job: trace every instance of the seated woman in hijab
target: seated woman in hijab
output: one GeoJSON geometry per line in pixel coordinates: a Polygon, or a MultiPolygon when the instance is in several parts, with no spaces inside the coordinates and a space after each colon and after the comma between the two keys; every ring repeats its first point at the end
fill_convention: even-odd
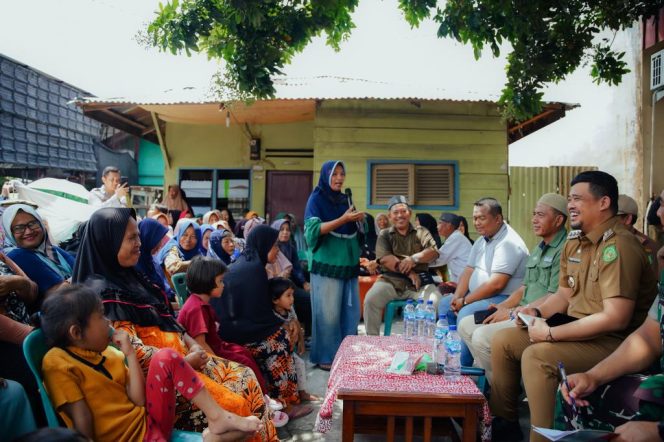
{"type": "Polygon", "coordinates": [[[287,274],[275,275],[289,279],[295,284],[296,288],[294,294],[295,301],[294,306],[297,317],[304,326],[306,338],[311,335],[312,314],[311,311],[310,285],[305,279],[304,273],[300,264],[296,248],[293,245],[291,238],[291,223],[286,219],[281,219],[272,223],[271,227],[279,231],[278,242],[278,246],[281,253],[288,261],[291,265],[290,270],[287,274]]]}
{"type": "Polygon", "coordinates": [[[0,251],[0,350],[3,360],[0,364],[0,378],[13,379],[22,385],[29,397],[35,417],[40,425],[45,425],[46,421],[42,409],[38,389],[34,378],[30,372],[22,350],[23,341],[32,330],[29,315],[36,310],[35,306],[37,298],[37,285],[27,277],[25,273],[9,258],[0,251]]]}
{"type": "Polygon", "coordinates": [[[295,245],[297,252],[306,252],[307,248],[307,245],[305,240],[303,231],[297,223],[295,215],[291,213],[279,212],[275,217],[275,221],[283,219],[288,220],[291,228],[291,240],[295,245]]]}
{"type": "Polygon", "coordinates": [[[234,262],[235,258],[235,243],[233,239],[233,234],[229,230],[223,229],[213,231],[210,237],[210,244],[208,250],[207,256],[221,260],[227,266],[234,262]]]}
{"type": "Polygon", "coordinates": [[[206,256],[208,252],[209,246],[209,240],[210,236],[214,229],[210,224],[203,223],[200,227],[201,236],[200,251],[201,255],[206,256]]]}
{"type": "Polygon", "coordinates": [[[268,279],[265,267],[268,262],[275,262],[279,249],[277,245],[278,232],[266,225],[259,225],[250,231],[246,244],[246,248],[224,277],[225,288],[221,297],[210,301],[220,321],[219,336],[225,341],[241,344],[248,348],[264,374],[270,390],[269,396],[278,400],[287,407],[283,410],[293,419],[311,412],[311,407],[299,407],[294,405],[300,402],[297,385],[297,377],[292,357],[289,352],[291,345],[288,332],[283,320],[273,313],[272,300],[268,290],[268,279]]]}
{"type": "Polygon", "coordinates": [[[221,212],[218,210],[212,210],[205,213],[202,218],[202,223],[211,225],[221,220],[221,212]]]}
{"type": "MultiPolygon", "coordinates": [[[[264,430],[252,440],[278,441],[276,433],[264,401],[260,386],[251,370],[244,366],[206,353],[182,328],[176,321],[165,295],[138,272],[135,268],[140,256],[140,238],[133,208],[102,208],[93,214],[81,245],[75,266],[73,280],[91,287],[102,298],[105,314],[116,330],[123,330],[128,333],[143,370],[147,372],[152,357],[161,348],[170,348],[180,353],[191,366],[198,371],[198,375],[216,402],[225,409],[242,416],[255,415],[263,420],[264,430]]],[[[178,395],[175,428],[201,432],[207,425],[204,414],[178,395]]]]}
{"type": "Polygon", "coordinates": [[[174,237],[160,250],[157,259],[158,263],[164,268],[166,274],[168,278],[177,273],[186,272],[190,262],[194,257],[201,254],[200,246],[201,242],[201,231],[199,226],[193,219],[180,219],[176,225],[174,237]]]}
{"type": "Polygon", "coordinates": [[[136,266],[137,271],[143,275],[150,283],[158,287],[161,291],[165,292],[169,299],[174,299],[175,294],[164,274],[161,266],[157,264],[154,257],[163,247],[169,240],[168,233],[168,229],[154,219],[147,218],[140,221],[138,225],[141,243],[139,260],[136,266]]]}
{"type": "Polygon", "coordinates": [[[68,284],[72,274],[72,268],[74,264],[74,257],[58,247],[51,244],[43,221],[34,208],[24,204],[17,204],[7,207],[2,216],[2,224],[6,234],[5,241],[6,247],[5,252],[26,274],[38,287],[37,307],[44,297],[64,284],[68,284]]]}

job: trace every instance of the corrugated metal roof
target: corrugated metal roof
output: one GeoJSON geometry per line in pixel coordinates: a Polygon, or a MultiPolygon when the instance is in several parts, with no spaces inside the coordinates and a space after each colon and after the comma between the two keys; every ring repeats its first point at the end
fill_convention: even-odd
{"type": "MultiPolygon", "coordinates": [[[[319,76],[310,78],[288,78],[282,77],[275,79],[274,84],[277,91],[274,100],[337,100],[360,99],[385,100],[430,100],[480,102],[494,102],[498,101],[498,96],[474,91],[465,91],[454,89],[431,87],[421,85],[392,83],[353,78],[329,76],[319,76]]],[[[77,103],[94,104],[106,103],[110,104],[161,105],[194,104],[208,104],[229,101],[221,97],[217,97],[210,91],[190,87],[177,90],[169,90],[151,96],[133,97],[112,97],[108,98],[88,97],[80,97],[73,101],[77,103]]]]}
{"type": "Polygon", "coordinates": [[[0,162],[6,167],[19,167],[23,168],[48,167],[82,171],[96,171],[97,165],[93,144],[100,134],[100,125],[96,121],[86,118],[73,106],[67,103],[72,97],[86,92],[0,54],[0,162]]]}

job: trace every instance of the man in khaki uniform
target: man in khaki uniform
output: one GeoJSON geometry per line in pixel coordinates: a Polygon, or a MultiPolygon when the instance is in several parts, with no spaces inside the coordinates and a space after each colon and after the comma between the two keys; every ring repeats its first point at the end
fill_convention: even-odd
{"type": "MultiPolygon", "coordinates": [[[[656,294],[656,282],[644,250],[631,232],[615,216],[618,210],[618,186],[614,178],[603,171],[581,172],[573,179],[568,202],[568,210],[572,228],[561,255],[559,289],[537,308],[520,308],[521,312],[540,317],[531,321],[527,329],[504,329],[495,334],[492,344],[493,380],[490,401],[490,406],[495,417],[493,423],[494,441],[521,440],[518,422],[518,401],[520,381],[522,376],[528,399],[532,426],[552,428],[556,389],[560,381],[558,363],[562,362],[569,374],[588,370],[615,350],[622,340],[642,323],[656,294]],[[544,321],[558,314],[566,314],[576,319],[572,322],[551,326],[544,321]]],[[[529,440],[544,441],[542,437],[532,431],[529,440]]]]}
{"type": "MultiPolygon", "coordinates": [[[[382,230],[378,237],[376,245],[376,258],[381,267],[383,273],[367,293],[364,303],[364,318],[367,335],[379,335],[382,316],[382,312],[388,302],[395,299],[417,298],[420,284],[419,273],[428,271],[428,263],[434,261],[438,256],[437,246],[430,232],[425,228],[421,226],[414,227],[410,222],[412,213],[405,197],[401,196],[396,196],[391,198],[388,205],[391,227],[382,230]]],[[[433,292],[435,304],[439,299],[440,295],[437,289],[433,292]]]]}
{"type": "Polygon", "coordinates": [[[529,306],[536,307],[544,301],[546,295],[557,291],[559,283],[559,271],[560,257],[567,234],[565,227],[567,216],[566,200],[563,196],[553,193],[547,193],[540,198],[533,211],[532,223],[534,232],[543,240],[530,251],[526,266],[526,272],[522,285],[503,301],[489,306],[497,310],[482,323],[476,324],[473,314],[464,318],[459,323],[459,334],[467,345],[475,361],[475,365],[485,369],[487,380],[491,382],[493,375],[491,364],[491,344],[493,337],[499,330],[516,327],[513,312],[517,306],[529,306]]]}
{"type": "Polygon", "coordinates": [[[643,247],[648,257],[654,273],[658,278],[658,270],[657,255],[658,247],[657,243],[650,238],[639,231],[634,226],[638,217],[638,207],[636,201],[627,195],[620,193],[618,201],[618,212],[617,214],[630,231],[634,234],[643,247]]]}

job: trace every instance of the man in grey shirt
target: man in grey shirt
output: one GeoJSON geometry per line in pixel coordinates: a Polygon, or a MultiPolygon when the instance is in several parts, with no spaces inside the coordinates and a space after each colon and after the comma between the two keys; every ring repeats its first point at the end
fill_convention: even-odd
{"type": "MultiPolygon", "coordinates": [[[[483,236],[474,243],[466,266],[459,280],[455,293],[439,300],[439,313],[448,315],[449,320],[454,323],[478,311],[486,310],[490,304],[499,304],[523,284],[528,256],[528,249],[519,235],[508,225],[504,222],[501,204],[495,198],[483,198],[474,203],[473,221],[476,231],[483,236]]],[[[473,358],[466,344],[462,342],[461,363],[467,366],[472,365],[473,358]]]]}

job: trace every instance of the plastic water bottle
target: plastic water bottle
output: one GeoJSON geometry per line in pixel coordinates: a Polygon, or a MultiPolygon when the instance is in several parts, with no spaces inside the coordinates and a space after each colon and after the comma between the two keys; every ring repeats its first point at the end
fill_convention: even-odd
{"type": "Polygon", "coordinates": [[[449,325],[449,331],[445,339],[445,347],[446,355],[445,360],[444,375],[447,380],[455,381],[460,378],[461,368],[460,356],[461,350],[461,341],[456,329],[457,329],[456,325],[449,325]]]}
{"type": "Polygon", "coordinates": [[[412,299],[408,299],[403,311],[404,321],[404,334],[405,338],[409,340],[414,338],[416,336],[415,329],[415,307],[412,299]]]}
{"type": "Polygon", "coordinates": [[[425,308],[426,314],[426,336],[428,341],[431,342],[434,337],[436,325],[436,311],[433,305],[433,300],[428,300],[425,308]]]}
{"type": "Polygon", "coordinates": [[[424,303],[421,297],[417,302],[417,306],[415,310],[415,321],[416,325],[415,328],[416,332],[417,340],[423,341],[426,335],[426,311],[424,303]]]}
{"type": "Polygon", "coordinates": [[[440,314],[437,321],[434,335],[433,352],[433,361],[437,364],[438,372],[442,374],[444,368],[446,355],[445,344],[445,340],[447,336],[449,327],[447,318],[445,314],[440,314]]]}

